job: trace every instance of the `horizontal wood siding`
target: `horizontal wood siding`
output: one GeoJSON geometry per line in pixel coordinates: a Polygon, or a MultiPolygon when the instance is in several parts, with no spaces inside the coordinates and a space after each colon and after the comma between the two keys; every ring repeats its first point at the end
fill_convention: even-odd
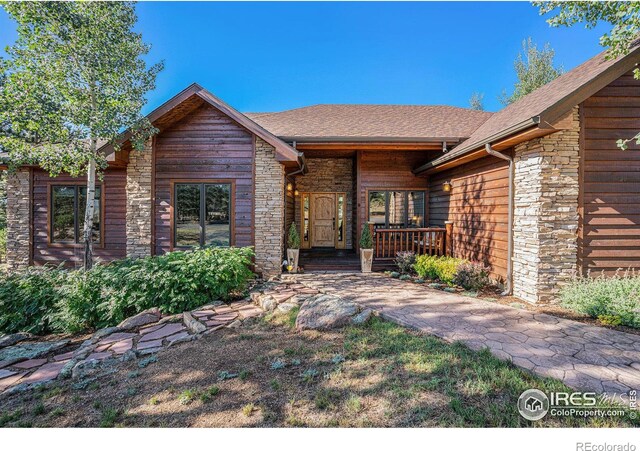
{"type": "Polygon", "coordinates": [[[231,193],[235,216],[232,220],[232,244],[236,246],[252,246],[253,146],[252,134],[218,110],[208,105],[203,105],[171,127],[163,131],[157,136],[155,146],[155,253],[160,254],[171,250],[172,200],[171,185],[172,181],[198,180],[203,181],[210,180],[235,182],[235,195],[231,193]]]}
{"type": "Polygon", "coordinates": [[[626,152],[616,147],[616,139],[633,137],[640,129],[640,81],[635,80],[630,72],[597,93],[582,104],[582,150],[581,175],[583,180],[581,194],[582,204],[579,246],[579,261],[583,271],[614,273],[619,268],[640,268],[640,147],[632,143],[626,152]]]}
{"type": "Polygon", "coordinates": [[[508,162],[494,157],[486,157],[431,176],[429,180],[429,213],[431,226],[444,226],[445,221],[453,221],[453,248],[454,256],[484,263],[491,268],[492,276],[500,278],[506,278],[508,238],[508,162]],[[453,188],[448,194],[442,190],[444,181],[451,181],[453,188]]]}
{"type": "MultiPolygon", "coordinates": [[[[85,177],[76,178],[65,175],[52,178],[44,171],[35,169],[33,180],[33,244],[33,264],[38,265],[51,264],[56,265],[63,263],[71,267],[82,262],[83,252],[82,245],[54,243],[49,244],[48,227],[49,210],[48,188],[51,185],[78,184],[86,185],[85,177]]],[[[104,188],[104,214],[102,231],[104,235],[104,247],[94,244],[94,258],[104,261],[110,261],[126,257],[125,221],[126,217],[126,173],[124,169],[107,169],[103,182],[97,181],[104,188]]]]}
{"type": "MultiPolygon", "coordinates": [[[[358,213],[357,236],[358,241],[362,226],[368,219],[368,207],[367,190],[405,190],[412,189],[428,191],[428,183],[426,178],[416,176],[412,173],[413,169],[434,158],[437,153],[432,152],[402,151],[360,151],[357,160],[356,174],[358,189],[357,209],[358,213]]],[[[424,222],[428,222],[428,209],[426,205],[425,210],[427,217],[424,222]]]]}

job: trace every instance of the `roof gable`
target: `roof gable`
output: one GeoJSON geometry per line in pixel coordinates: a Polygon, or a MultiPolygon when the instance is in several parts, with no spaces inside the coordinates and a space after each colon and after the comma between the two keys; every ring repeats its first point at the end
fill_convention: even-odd
{"type": "MultiPolygon", "coordinates": [[[[301,163],[301,154],[292,147],[243,114],[236,110],[202,87],[194,83],[147,115],[148,120],[162,131],[170,125],[179,121],[196,108],[206,103],[217,109],[232,119],[247,130],[273,146],[276,151],[276,160],[283,162],[292,162],[301,163]]],[[[126,130],[118,140],[121,145],[131,138],[131,130],[126,130]]],[[[113,148],[110,144],[106,144],[100,149],[108,154],[113,152],[113,148]]]]}

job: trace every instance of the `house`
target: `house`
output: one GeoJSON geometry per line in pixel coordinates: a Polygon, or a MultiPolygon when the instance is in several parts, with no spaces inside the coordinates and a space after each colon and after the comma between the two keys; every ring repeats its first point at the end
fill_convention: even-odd
{"type": "MultiPolygon", "coordinates": [[[[638,47],[627,56],[608,61],[602,53],[500,111],[491,113],[446,106],[354,105],[318,105],[279,112],[242,114],[197,84],[189,87],[148,115],[160,132],[147,143],[145,151],[132,151],[128,133],[123,134],[119,153],[104,145],[110,161],[96,199],[95,256],[102,261],[159,254],[200,245],[255,246],[255,269],[267,276],[279,273],[284,255],[286,229],[294,220],[301,229],[303,256],[311,266],[315,255],[337,265],[354,259],[362,226],[373,222],[376,243],[374,261],[384,261],[403,249],[435,254],[447,254],[484,262],[515,296],[530,302],[552,302],[560,287],[576,273],[614,272],[619,268],[640,267],[640,151],[634,143],[627,152],[617,148],[615,140],[634,136],[640,129],[640,84],[631,74],[640,59],[638,47]]],[[[83,212],[84,180],[63,176],[51,178],[38,167],[23,167],[8,177],[8,233],[7,256],[9,267],[79,262],[82,257],[79,228],[83,212]]]]}

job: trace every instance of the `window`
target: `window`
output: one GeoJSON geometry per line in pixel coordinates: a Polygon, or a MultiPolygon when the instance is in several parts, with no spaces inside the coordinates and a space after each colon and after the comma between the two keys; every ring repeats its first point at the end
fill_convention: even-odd
{"type": "Polygon", "coordinates": [[[175,185],[175,223],[174,243],[176,247],[211,246],[229,246],[231,242],[231,184],[184,183],[175,185]]]}
{"type": "Polygon", "coordinates": [[[426,197],[424,191],[370,191],[368,200],[369,216],[369,222],[373,223],[375,228],[417,228],[424,227],[425,209],[425,201],[426,197]]]}
{"type": "MultiPolygon", "coordinates": [[[[86,199],[87,187],[78,185],[52,186],[51,195],[51,234],[50,241],[56,243],[66,243],[75,244],[84,242],[83,231],[84,218],[86,209],[86,199]]],[[[95,187],[94,212],[92,238],[92,242],[100,242],[101,238],[101,206],[102,202],[100,185],[95,187]]]]}

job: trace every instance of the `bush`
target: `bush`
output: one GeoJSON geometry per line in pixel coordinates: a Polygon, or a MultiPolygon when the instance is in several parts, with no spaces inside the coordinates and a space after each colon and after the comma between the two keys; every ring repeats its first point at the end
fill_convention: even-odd
{"type": "Polygon", "coordinates": [[[594,318],[599,318],[603,323],[614,324],[620,324],[640,329],[640,276],[632,272],[627,272],[622,275],[618,274],[609,278],[602,276],[596,278],[588,277],[578,278],[561,290],[560,295],[561,302],[563,306],[572,310],[589,315],[594,318]]]}
{"type": "Polygon", "coordinates": [[[455,276],[458,268],[461,264],[466,263],[466,260],[450,257],[443,257],[424,255],[416,257],[416,263],[414,264],[414,268],[418,275],[422,278],[437,279],[449,285],[453,285],[455,276]]]}
{"type": "Polygon", "coordinates": [[[4,262],[6,259],[6,249],[7,233],[5,228],[0,228],[0,262],[4,262]]]}
{"type": "Polygon", "coordinates": [[[410,251],[397,252],[395,262],[401,274],[410,274],[413,270],[413,266],[415,262],[416,258],[415,253],[410,251]]]}
{"type": "Polygon", "coordinates": [[[373,249],[373,239],[369,225],[370,224],[365,224],[362,229],[362,231],[360,241],[360,248],[363,249],[373,249]]]}
{"type": "Polygon", "coordinates": [[[133,260],[127,259],[104,265],[97,265],[89,271],[68,271],[61,268],[32,268],[22,273],[13,274],[0,280],[0,333],[26,331],[37,334],[52,332],[76,332],[91,328],[100,328],[115,325],[130,316],[152,307],[158,307],[162,313],[172,314],[190,310],[217,299],[227,299],[234,293],[244,290],[253,274],[249,268],[253,252],[250,248],[209,248],[187,252],[173,252],[166,255],[133,260]]]}
{"type": "Polygon", "coordinates": [[[290,249],[299,249],[300,247],[300,237],[298,233],[297,227],[295,222],[293,222],[290,227],[289,229],[287,243],[287,248],[290,249]]]}
{"type": "Polygon", "coordinates": [[[459,285],[468,290],[479,290],[490,284],[489,272],[489,268],[480,263],[472,262],[468,262],[458,265],[453,281],[454,284],[459,285]]]}

